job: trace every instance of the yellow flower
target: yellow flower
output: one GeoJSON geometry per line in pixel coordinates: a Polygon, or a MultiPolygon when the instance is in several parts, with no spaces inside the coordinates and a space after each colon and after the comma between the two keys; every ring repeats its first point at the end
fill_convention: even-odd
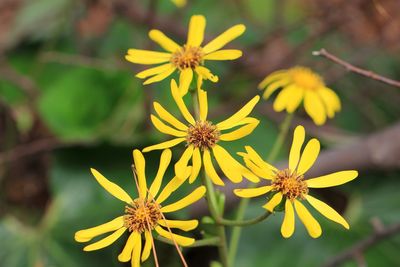
{"type": "Polygon", "coordinates": [[[182,95],[186,94],[193,78],[193,72],[197,73],[199,84],[204,78],[214,82],[218,82],[218,77],[213,75],[209,69],[203,66],[206,60],[233,60],[239,58],[242,54],[241,50],[225,49],[220,50],[228,43],[242,34],[245,30],[245,26],[241,24],[235,25],[224,32],[206,45],[202,46],[206,21],[205,17],[201,15],[193,15],[190,20],[187,42],[181,46],[176,43],[158,30],[152,30],[148,33],[150,38],[168,52],[159,52],[135,49],[129,49],[125,59],[133,63],[149,65],[156,64],[163,64],[146,70],[135,75],[139,78],[145,79],[144,84],[148,84],[161,81],[171,75],[174,71],[178,69],[180,73],[179,82],[182,95]]]}
{"type": "Polygon", "coordinates": [[[316,139],[309,140],[302,153],[301,152],[305,137],[305,131],[303,126],[298,126],[295,130],[289,157],[289,164],[288,169],[278,170],[266,162],[250,147],[246,147],[247,153],[240,153],[249,169],[262,178],[270,181],[270,185],[248,189],[235,189],[234,192],[238,197],[249,198],[269,194],[272,196],[269,200],[263,207],[271,212],[282,202],[285,212],[284,219],[281,228],[282,237],[288,238],[293,234],[295,226],[295,210],[311,237],[316,238],[320,236],[322,232],[320,225],[302,203],[305,200],[318,211],[327,218],[349,229],[349,226],[345,219],[332,208],[309,194],[309,188],[325,188],[340,185],[348,182],[354,179],[358,176],[358,171],[352,170],[342,171],[314,178],[305,179],[304,174],[311,168],[318,156],[320,149],[320,142],[316,139]]]}
{"type": "Polygon", "coordinates": [[[313,120],[315,124],[320,125],[324,124],[327,118],[333,118],[336,112],[340,111],[341,107],[340,100],[334,91],[327,87],[321,77],[308,68],[302,67],[294,67],[287,70],[282,70],[274,72],[265,78],[259,85],[259,89],[266,89],[263,95],[263,99],[268,99],[278,88],[283,88],[281,92],[278,95],[273,106],[275,111],[279,112],[286,109],[287,113],[293,113],[304,99],[304,107],[306,112],[313,120]]]}
{"type": "MultiPolygon", "coordinates": [[[[134,150],[133,154],[135,167],[137,172],[137,185],[139,194],[137,198],[133,199],[120,187],[107,179],[95,169],[90,169],[99,184],[112,195],[116,198],[126,203],[124,214],[108,222],[98,226],[76,232],[75,239],[78,242],[89,242],[95,237],[106,233],[113,232],[113,233],[98,241],[84,247],[84,251],[91,251],[100,249],[110,245],[128,230],[130,232],[129,237],[123,250],[118,256],[118,260],[122,262],[126,262],[130,260],[133,267],[140,267],[140,260],[143,262],[149,257],[153,242],[152,233],[154,229],[159,235],[174,241],[181,246],[188,246],[194,243],[194,239],[171,233],[169,228],[176,228],[186,231],[196,228],[198,224],[198,220],[190,220],[182,221],[165,219],[164,214],[179,210],[197,201],[204,195],[206,190],[204,186],[200,186],[187,196],[174,203],[162,206],[160,205],[182,184],[182,180],[175,177],[159,193],[163,177],[171,159],[171,150],[164,150],[161,155],[159,169],[150,188],[147,187],[145,172],[145,159],[139,150],[134,150]],[[142,245],[142,235],[144,235],[144,245],[142,245]]],[[[189,176],[192,168],[188,167],[185,171],[185,175],[189,176]]]]}
{"type": "Polygon", "coordinates": [[[185,6],[186,4],[186,0],[171,0],[177,7],[181,8],[185,6]]]}
{"type": "Polygon", "coordinates": [[[254,182],[258,182],[260,180],[231,156],[223,147],[219,145],[221,141],[231,141],[236,140],[248,135],[255,129],[259,122],[259,120],[248,116],[260,99],[258,95],[250,101],[241,109],[229,118],[219,123],[215,124],[207,119],[208,107],[207,93],[202,90],[198,90],[199,113],[199,118],[195,119],[190,113],[183,100],[176,83],[174,79],[171,82],[171,89],[172,95],[181,113],[187,122],[183,123],[177,119],[157,102],[154,102],[155,113],[159,116],[151,115],[151,119],[154,126],[161,132],[175,137],[174,139],[152,146],[146,147],[142,152],[148,152],[153,150],[169,148],[185,142],[187,146],[179,161],[175,165],[175,172],[178,177],[184,177],[183,172],[191,159],[193,167],[189,182],[192,183],[198,175],[203,162],[206,173],[215,184],[220,185],[225,185],[214,168],[212,162],[212,154],[223,172],[232,182],[237,183],[242,181],[243,176],[254,182]],[[233,128],[238,128],[226,133],[223,132],[233,128]],[[164,121],[170,125],[165,124],[164,121]]]}

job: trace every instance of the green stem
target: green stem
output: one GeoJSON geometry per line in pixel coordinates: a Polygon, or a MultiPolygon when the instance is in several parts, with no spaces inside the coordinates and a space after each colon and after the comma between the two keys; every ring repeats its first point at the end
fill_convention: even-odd
{"type": "Polygon", "coordinates": [[[268,218],[271,214],[270,212],[265,212],[265,213],[259,216],[252,219],[245,220],[241,221],[224,219],[222,218],[218,219],[217,224],[228,226],[247,226],[255,224],[260,222],[268,218]]]}
{"type": "MultiPolygon", "coordinates": [[[[293,113],[288,113],[285,118],[280,127],[280,131],[275,143],[267,159],[268,162],[273,162],[278,154],[285,140],[290,127],[291,122],[293,118],[293,113]]],[[[235,259],[237,251],[241,233],[241,227],[237,226],[232,229],[231,239],[229,246],[229,263],[232,265],[235,259]]],[[[240,202],[238,207],[235,221],[239,221],[243,220],[244,215],[247,208],[249,204],[250,200],[249,198],[242,198],[240,202]]],[[[253,188],[257,185],[254,183],[250,183],[248,188],[253,188]]]]}
{"type": "MultiPolygon", "coordinates": [[[[186,247],[194,247],[213,246],[218,246],[220,242],[220,238],[218,237],[210,237],[212,238],[207,238],[200,240],[195,241],[192,245],[186,247]]],[[[174,245],[174,242],[169,239],[166,238],[161,236],[156,236],[155,239],[168,244],[174,245]]]]}

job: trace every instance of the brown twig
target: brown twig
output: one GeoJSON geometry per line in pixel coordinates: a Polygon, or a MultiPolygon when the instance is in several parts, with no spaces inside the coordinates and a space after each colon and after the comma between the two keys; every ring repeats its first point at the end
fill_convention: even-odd
{"type": "Polygon", "coordinates": [[[400,81],[394,80],[383,76],[369,70],[362,69],[351,64],[343,60],[328,52],[326,49],[323,48],[318,51],[314,51],[311,53],[315,56],[321,56],[326,58],[346,68],[347,70],[358,74],[378,81],[397,87],[400,87],[400,81]]]}
{"type": "Polygon", "coordinates": [[[343,263],[351,259],[359,260],[359,258],[366,250],[375,245],[384,239],[392,237],[400,232],[400,223],[396,223],[377,231],[376,231],[370,236],[360,241],[351,247],[343,251],[343,252],[329,260],[322,266],[325,267],[331,267],[338,266],[343,263]]]}

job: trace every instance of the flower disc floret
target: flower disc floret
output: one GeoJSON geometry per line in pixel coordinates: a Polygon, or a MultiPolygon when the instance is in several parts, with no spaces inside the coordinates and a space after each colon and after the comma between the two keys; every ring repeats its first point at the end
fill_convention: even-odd
{"type": "Polygon", "coordinates": [[[160,211],[160,205],[153,201],[149,200],[145,200],[138,198],[133,201],[130,205],[125,205],[124,226],[131,232],[135,231],[141,233],[142,233],[146,230],[152,230],[158,225],[158,221],[162,219],[162,215],[160,211]]]}
{"type": "Polygon", "coordinates": [[[204,53],[200,47],[196,47],[185,45],[179,49],[174,53],[172,54],[171,61],[172,64],[179,69],[182,70],[190,68],[195,70],[198,66],[203,64],[203,59],[204,53]]]}
{"type": "Polygon", "coordinates": [[[272,182],[273,190],[281,192],[286,198],[291,200],[299,198],[303,200],[308,193],[308,188],[307,184],[304,180],[304,176],[288,169],[279,170],[274,178],[272,182]]]}
{"type": "Polygon", "coordinates": [[[200,148],[202,151],[206,149],[210,149],[215,146],[219,139],[221,134],[217,127],[208,121],[196,121],[195,125],[189,125],[187,133],[187,144],[192,145],[196,148],[200,148]]]}

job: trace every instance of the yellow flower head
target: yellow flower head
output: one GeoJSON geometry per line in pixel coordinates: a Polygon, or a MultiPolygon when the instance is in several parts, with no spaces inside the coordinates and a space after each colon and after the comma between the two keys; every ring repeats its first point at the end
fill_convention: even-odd
{"type": "Polygon", "coordinates": [[[212,74],[211,71],[204,66],[205,60],[233,60],[239,58],[242,54],[241,50],[221,49],[225,45],[242,34],[245,30],[245,26],[241,24],[235,25],[224,32],[206,45],[202,46],[206,22],[205,16],[200,15],[193,15],[190,20],[187,42],[183,45],[179,45],[158,30],[152,30],[148,33],[150,38],[168,52],[158,52],[135,49],[129,49],[125,59],[133,63],[149,65],[156,64],[162,64],[158,66],[148,69],[137,74],[137,78],[146,79],[144,85],[160,81],[171,75],[175,70],[179,70],[180,74],[179,82],[182,95],[186,94],[193,78],[193,71],[197,74],[200,85],[203,79],[207,79],[217,83],[218,77],[212,74]]]}
{"type": "Polygon", "coordinates": [[[236,140],[248,135],[255,129],[259,122],[259,120],[248,116],[259,100],[259,95],[255,97],[246,104],[243,108],[227,119],[219,123],[215,124],[207,119],[208,107],[207,93],[202,90],[198,90],[199,113],[199,118],[195,119],[188,110],[183,100],[176,82],[172,79],[171,84],[172,95],[181,113],[187,122],[183,123],[176,118],[161,106],[158,102],[154,102],[155,113],[159,116],[151,115],[151,119],[155,127],[161,132],[175,137],[174,139],[142,149],[145,153],[153,150],[169,148],[184,142],[187,146],[179,161],[175,165],[175,172],[178,177],[184,177],[184,171],[190,160],[192,160],[192,173],[188,180],[191,184],[198,175],[203,162],[207,175],[216,185],[225,185],[215,170],[212,163],[212,154],[223,172],[232,182],[237,183],[242,181],[243,176],[255,183],[260,180],[237,161],[220,145],[222,141],[231,141],[236,140]],[[232,130],[226,134],[226,130],[232,130]],[[164,121],[170,125],[165,124],[164,121]],[[234,130],[230,129],[238,128],[234,130]]]}
{"type": "MultiPolygon", "coordinates": [[[[198,224],[198,220],[190,220],[182,221],[165,219],[164,214],[179,210],[197,201],[204,195],[206,190],[204,186],[200,186],[187,196],[174,203],[163,206],[161,204],[182,184],[182,180],[175,177],[160,191],[163,177],[168,166],[171,160],[171,150],[163,150],[158,171],[149,189],[147,186],[145,172],[145,160],[142,154],[139,150],[134,150],[133,154],[134,158],[134,163],[137,174],[137,186],[139,194],[137,198],[132,198],[120,187],[107,179],[95,169],[90,169],[99,184],[112,195],[116,198],[126,203],[124,214],[108,222],[98,226],[76,232],[75,239],[78,242],[88,242],[100,235],[111,232],[113,233],[98,241],[84,247],[84,251],[91,251],[100,249],[110,245],[114,242],[127,231],[130,233],[129,237],[123,250],[118,257],[119,261],[124,262],[131,261],[133,267],[140,267],[140,261],[144,261],[149,257],[153,244],[153,238],[152,233],[154,229],[160,235],[173,241],[182,246],[187,246],[193,244],[194,239],[171,233],[170,228],[176,228],[186,231],[196,228],[198,224]],[[142,235],[144,235],[144,244],[142,247],[142,235]]],[[[185,171],[185,175],[189,176],[192,168],[188,167],[185,171]]]]}
{"type": "Polygon", "coordinates": [[[186,4],[186,0],[171,0],[177,7],[181,8],[185,6],[186,4]]]}
{"type": "Polygon", "coordinates": [[[354,179],[358,176],[358,171],[352,170],[342,171],[314,178],[305,179],[305,173],[312,167],[318,156],[320,149],[320,142],[316,139],[309,140],[302,153],[301,152],[305,137],[305,131],[302,126],[298,126],[295,130],[294,137],[290,152],[288,169],[279,170],[267,163],[250,147],[246,147],[246,153],[240,153],[244,160],[248,168],[261,178],[269,180],[270,184],[262,187],[247,189],[235,189],[234,192],[238,197],[249,198],[269,194],[272,196],[263,207],[272,213],[281,202],[284,206],[285,214],[281,229],[283,237],[288,238],[293,234],[295,225],[295,210],[311,237],[316,238],[320,236],[322,232],[320,225],[303,204],[305,200],[313,207],[328,219],[340,224],[348,230],[349,226],[345,219],[332,208],[323,202],[309,195],[309,188],[325,188],[340,185],[348,182],[354,179]]]}
{"type": "Polygon", "coordinates": [[[259,85],[260,89],[266,89],[263,95],[263,98],[268,99],[274,91],[280,88],[284,88],[278,95],[273,106],[275,111],[279,112],[286,109],[287,113],[293,113],[304,99],[304,109],[313,120],[315,124],[320,125],[324,124],[327,118],[333,118],[336,112],[340,111],[341,107],[340,100],[334,91],[327,87],[321,77],[308,68],[302,67],[294,67],[287,70],[282,70],[274,72],[265,78],[259,85]]]}

